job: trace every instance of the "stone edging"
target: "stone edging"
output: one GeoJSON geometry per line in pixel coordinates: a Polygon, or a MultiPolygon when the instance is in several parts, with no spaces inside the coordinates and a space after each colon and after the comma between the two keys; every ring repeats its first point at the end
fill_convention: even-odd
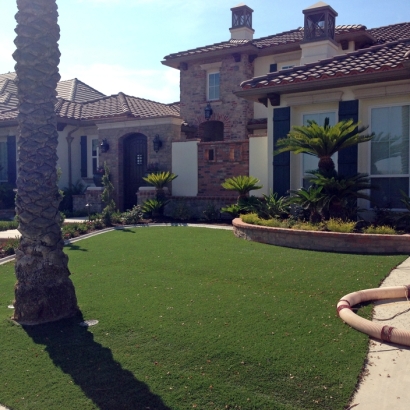
{"type": "Polygon", "coordinates": [[[244,223],[239,217],[232,221],[234,234],[236,237],[254,241],[274,245],[307,250],[326,251],[346,253],[371,254],[410,254],[410,235],[384,235],[330,232],[316,231],[308,231],[291,229],[266,227],[244,223]]]}

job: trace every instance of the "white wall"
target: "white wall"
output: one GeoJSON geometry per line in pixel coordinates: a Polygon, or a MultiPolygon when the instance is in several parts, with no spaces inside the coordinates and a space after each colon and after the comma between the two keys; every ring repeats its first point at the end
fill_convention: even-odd
{"type": "Polygon", "coordinates": [[[198,193],[198,141],[194,141],[178,142],[172,142],[172,172],[178,176],[172,183],[172,196],[196,196],[198,193]]]}
{"type": "Polygon", "coordinates": [[[269,157],[272,163],[273,156],[271,152],[268,151],[268,140],[267,136],[261,136],[259,137],[249,137],[249,175],[253,176],[258,178],[263,186],[263,188],[259,190],[251,191],[250,195],[261,196],[264,194],[269,194],[269,188],[268,173],[267,171],[269,163],[269,157]]]}

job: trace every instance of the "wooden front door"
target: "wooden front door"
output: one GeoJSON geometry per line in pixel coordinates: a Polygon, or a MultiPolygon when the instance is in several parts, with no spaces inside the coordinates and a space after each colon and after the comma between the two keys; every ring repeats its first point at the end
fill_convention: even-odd
{"type": "Polygon", "coordinates": [[[140,186],[144,185],[145,181],[143,179],[147,169],[147,137],[142,134],[132,134],[124,140],[124,210],[130,209],[137,204],[137,191],[140,186]]]}

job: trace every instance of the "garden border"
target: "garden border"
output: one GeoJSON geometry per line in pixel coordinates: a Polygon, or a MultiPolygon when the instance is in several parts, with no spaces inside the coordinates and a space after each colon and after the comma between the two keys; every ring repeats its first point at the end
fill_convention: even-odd
{"type": "Polygon", "coordinates": [[[234,235],[239,238],[262,243],[299,249],[332,252],[366,254],[410,254],[410,234],[400,235],[345,233],[318,231],[309,231],[292,229],[268,227],[248,224],[244,222],[239,218],[232,220],[234,235]]]}

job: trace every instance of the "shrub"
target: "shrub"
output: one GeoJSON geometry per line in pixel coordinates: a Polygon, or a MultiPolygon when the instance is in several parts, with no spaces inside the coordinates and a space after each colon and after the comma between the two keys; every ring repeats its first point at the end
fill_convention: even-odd
{"type": "Polygon", "coordinates": [[[172,208],[171,207],[170,215],[173,219],[180,220],[188,220],[192,217],[192,213],[191,211],[185,202],[186,201],[176,201],[171,204],[172,208]]]}
{"type": "Polygon", "coordinates": [[[164,171],[162,172],[157,172],[149,174],[147,177],[143,177],[144,180],[158,189],[163,189],[165,185],[175,179],[178,175],[174,174],[169,171],[164,171]]]}
{"type": "Polygon", "coordinates": [[[300,223],[295,223],[292,227],[293,229],[300,230],[306,230],[317,231],[322,230],[323,226],[320,224],[315,224],[307,222],[298,222],[300,223]]]}
{"type": "Polygon", "coordinates": [[[364,233],[369,234],[389,234],[393,235],[397,234],[397,233],[394,228],[390,227],[391,226],[383,225],[379,226],[371,225],[363,230],[364,233]]]}
{"type": "Polygon", "coordinates": [[[349,233],[353,232],[356,226],[356,222],[350,221],[352,222],[346,222],[340,219],[329,219],[326,223],[326,227],[329,231],[336,232],[349,233]]]}
{"type": "Polygon", "coordinates": [[[272,192],[268,195],[263,194],[263,200],[259,202],[259,206],[258,215],[263,218],[267,219],[274,218],[279,218],[283,219],[288,217],[290,212],[290,208],[289,197],[279,197],[278,199],[278,194],[272,192]]]}
{"type": "Polygon", "coordinates": [[[16,221],[0,221],[0,231],[4,231],[17,229],[18,227],[18,222],[16,221]]]}
{"type": "Polygon", "coordinates": [[[213,221],[218,220],[220,216],[220,212],[215,206],[213,203],[208,203],[204,210],[203,211],[204,218],[208,221],[213,221]]]}
{"type": "Polygon", "coordinates": [[[250,176],[238,176],[236,177],[228,178],[222,183],[222,187],[228,190],[232,190],[238,192],[239,198],[248,197],[251,190],[256,190],[262,188],[262,185],[257,185],[261,182],[256,177],[250,176]]]}
{"type": "Polygon", "coordinates": [[[12,255],[15,253],[15,249],[17,248],[19,243],[19,239],[17,238],[13,238],[15,239],[9,239],[5,242],[2,244],[1,249],[5,256],[6,255],[12,255]]]}
{"type": "Polygon", "coordinates": [[[155,199],[147,199],[142,206],[142,211],[147,214],[155,216],[157,214],[161,214],[165,205],[169,203],[169,200],[155,199]]]}
{"type": "Polygon", "coordinates": [[[121,222],[125,224],[135,224],[139,222],[142,218],[143,217],[143,213],[142,209],[140,205],[134,205],[132,209],[125,212],[121,214],[121,222]]]}

